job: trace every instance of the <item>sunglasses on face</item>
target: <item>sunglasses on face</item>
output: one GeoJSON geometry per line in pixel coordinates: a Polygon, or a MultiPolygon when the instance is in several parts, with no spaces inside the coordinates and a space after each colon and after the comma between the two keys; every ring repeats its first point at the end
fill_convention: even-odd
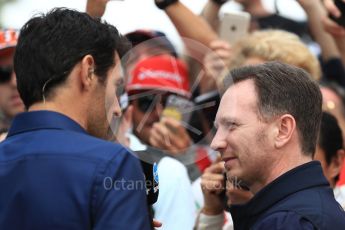
{"type": "Polygon", "coordinates": [[[1,67],[0,65],[0,84],[8,83],[11,79],[13,70],[13,67],[11,66],[3,66],[1,67]]]}
{"type": "Polygon", "coordinates": [[[137,103],[138,107],[141,112],[147,112],[150,110],[152,110],[159,104],[165,107],[167,99],[167,97],[166,95],[156,94],[154,95],[149,95],[141,97],[137,99],[137,103]]]}

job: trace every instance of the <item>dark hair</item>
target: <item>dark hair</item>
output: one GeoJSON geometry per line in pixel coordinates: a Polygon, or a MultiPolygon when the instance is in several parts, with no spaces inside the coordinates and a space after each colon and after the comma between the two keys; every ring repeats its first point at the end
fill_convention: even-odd
{"type": "Polygon", "coordinates": [[[336,118],[332,115],[326,112],[323,112],[322,115],[321,125],[319,137],[318,144],[323,151],[324,149],[325,155],[325,159],[328,165],[330,164],[332,160],[336,155],[338,150],[343,148],[343,143],[342,132],[339,126],[336,118]]]}
{"type": "Polygon", "coordinates": [[[267,120],[273,117],[287,113],[292,115],[295,119],[297,128],[299,134],[302,152],[308,155],[313,155],[315,151],[317,138],[321,119],[322,109],[322,96],[318,84],[312,80],[308,73],[300,68],[278,62],[267,62],[267,63],[254,66],[248,66],[232,70],[228,76],[224,80],[225,88],[242,81],[250,79],[254,81],[255,86],[258,96],[258,117],[267,120]]]}
{"type": "Polygon", "coordinates": [[[52,94],[53,88],[64,83],[67,77],[77,63],[81,61],[83,57],[89,54],[95,59],[95,73],[99,78],[100,82],[105,82],[106,78],[106,74],[111,67],[115,65],[115,51],[121,57],[127,51],[129,43],[119,33],[115,27],[92,17],[84,13],[64,8],[56,8],[45,14],[41,14],[32,18],[22,27],[16,49],[14,60],[14,68],[16,73],[17,79],[18,90],[24,103],[27,108],[36,102],[42,101],[43,96],[48,97],[52,94]]]}

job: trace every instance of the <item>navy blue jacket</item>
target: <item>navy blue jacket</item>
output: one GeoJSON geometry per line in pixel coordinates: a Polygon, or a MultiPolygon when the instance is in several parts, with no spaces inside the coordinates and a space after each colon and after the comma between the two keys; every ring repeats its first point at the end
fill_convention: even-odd
{"type": "Polygon", "coordinates": [[[25,112],[15,118],[6,140],[0,144],[0,229],[5,230],[49,230],[59,229],[76,230],[95,229],[99,230],[122,229],[150,229],[150,221],[147,209],[144,179],[141,167],[138,160],[122,146],[95,138],[87,134],[84,129],[71,119],[61,114],[47,111],[25,112]]]}
{"type": "Polygon", "coordinates": [[[335,201],[333,192],[323,174],[321,166],[319,162],[313,161],[302,165],[284,174],[259,191],[249,202],[243,205],[231,205],[230,210],[234,223],[235,230],[253,229],[258,230],[268,230],[272,229],[291,230],[307,229],[336,230],[345,230],[345,213],[339,204],[335,201]]]}

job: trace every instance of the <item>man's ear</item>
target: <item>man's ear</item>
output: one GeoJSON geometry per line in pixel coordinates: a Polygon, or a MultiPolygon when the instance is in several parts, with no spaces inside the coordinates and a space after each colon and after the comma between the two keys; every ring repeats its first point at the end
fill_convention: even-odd
{"type": "Polygon", "coordinates": [[[275,147],[277,148],[281,148],[287,144],[291,139],[294,132],[296,128],[296,122],[293,116],[289,114],[284,114],[278,118],[275,124],[276,128],[275,139],[275,147]]]}
{"type": "Polygon", "coordinates": [[[93,80],[94,76],[94,69],[95,63],[93,58],[91,55],[87,55],[82,58],[80,66],[81,66],[80,71],[80,80],[81,84],[84,89],[89,89],[92,85],[93,80]]]}
{"type": "Polygon", "coordinates": [[[336,153],[336,156],[333,157],[329,166],[328,165],[329,171],[331,178],[334,178],[339,175],[343,166],[345,154],[345,151],[342,149],[338,149],[336,153]]]}

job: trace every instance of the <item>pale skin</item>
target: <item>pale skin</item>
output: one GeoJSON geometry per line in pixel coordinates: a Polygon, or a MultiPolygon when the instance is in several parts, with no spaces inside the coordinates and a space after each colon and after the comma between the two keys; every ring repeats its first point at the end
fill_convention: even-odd
{"type": "Polygon", "coordinates": [[[149,141],[151,145],[161,149],[167,150],[169,152],[174,155],[178,155],[185,152],[187,148],[191,145],[192,142],[185,128],[181,125],[179,121],[178,121],[173,118],[167,117],[163,117],[160,122],[154,123],[150,133],[149,141]]]}
{"type": "Polygon", "coordinates": [[[139,108],[136,100],[132,101],[133,109],[133,127],[134,133],[138,136],[140,140],[152,146],[166,151],[174,155],[183,154],[187,148],[191,145],[192,142],[185,127],[182,126],[180,122],[171,117],[167,117],[161,118],[162,113],[164,108],[159,102],[153,107],[151,111],[142,112],[139,108]]]}
{"type": "MultiPolygon", "coordinates": [[[[345,62],[345,28],[339,25],[328,17],[329,16],[324,16],[322,19],[323,25],[326,31],[330,33],[333,37],[335,40],[337,46],[341,55],[343,63],[345,62]]],[[[334,3],[333,0],[323,0],[324,5],[329,14],[331,14],[336,17],[340,17],[341,13],[334,3]]],[[[344,0],[341,1],[345,2],[344,0]]]]}
{"type": "MultiPolygon", "coordinates": [[[[14,71],[13,71],[9,82],[0,84],[0,109],[4,114],[7,118],[11,119],[16,115],[19,113],[24,111],[24,105],[20,97],[18,92],[17,87],[16,77],[14,71]]],[[[0,66],[5,67],[9,66],[13,66],[14,48],[11,48],[1,55],[0,53],[0,66]]]]}
{"type": "Polygon", "coordinates": [[[104,15],[106,8],[107,3],[111,0],[87,0],[86,11],[90,16],[100,18],[104,15]]]}
{"type": "Polygon", "coordinates": [[[222,213],[224,205],[220,195],[226,188],[226,195],[228,198],[228,203],[227,205],[244,203],[251,199],[253,195],[250,191],[245,191],[238,187],[232,186],[235,184],[231,183],[224,184],[224,174],[225,170],[224,163],[219,156],[217,160],[210,166],[206,169],[202,176],[201,181],[201,186],[203,194],[204,200],[204,205],[201,213],[208,215],[217,215],[222,213]]]}
{"type": "Polygon", "coordinates": [[[306,156],[301,150],[295,119],[289,114],[283,114],[268,121],[263,121],[258,115],[256,91],[254,85],[253,80],[245,80],[230,87],[222,97],[215,121],[217,132],[211,144],[212,148],[220,153],[225,165],[226,171],[233,177],[240,179],[246,183],[254,195],[268,184],[281,175],[297,166],[312,161],[311,156],[306,156]],[[255,148],[249,147],[254,145],[255,148]]]}
{"type": "Polygon", "coordinates": [[[219,78],[225,70],[226,72],[231,56],[231,46],[225,41],[219,40],[215,40],[210,43],[209,47],[212,51],[206,54],[203,63],[205,73],[204,77],[205,77],[201,83],[200,87],[201,93],[205,93],[212,90],[217,89],[217,81],[219,85],[219,78]]]}

